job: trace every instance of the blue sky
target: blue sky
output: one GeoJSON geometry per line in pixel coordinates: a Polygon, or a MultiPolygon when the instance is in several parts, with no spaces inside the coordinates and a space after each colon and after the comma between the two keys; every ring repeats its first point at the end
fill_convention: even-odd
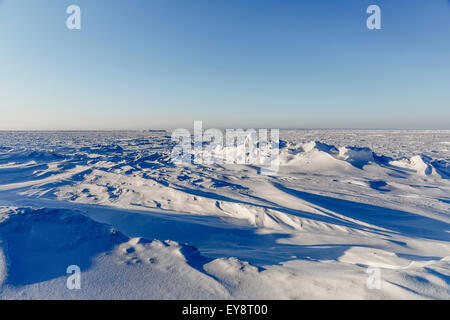
{"type": "Polygon", "coordinates": [[[419,1],[415,0],[365,1],[351,0],[115,0],[0,0],[0,129],[131,129],[192,127],[194,120],[203,120],[205,127],[356,128],[423,128],[450,129],[450,2],[446,0],[419,1]],[[380,5],[382,15],[382,30],[367,30],[366,25],[366,8],[371,4],[380,5]],[[70,31],[66,27],[66,8],[72,4],[80,5],[82,14],[82,29],[70,31]]]}

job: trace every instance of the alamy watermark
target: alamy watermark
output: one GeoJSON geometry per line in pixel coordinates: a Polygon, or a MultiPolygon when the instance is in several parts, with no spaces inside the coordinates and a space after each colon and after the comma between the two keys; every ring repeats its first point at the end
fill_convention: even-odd
{"type": "MultiPolygon", "coordinates": [[[[77,5],[71,5],[67,7],[66,12],[69,16],[66,21],[66,25],[69,30],[81,30],[81,8],[77,5]]],[[[369,30],[381,30],[381,8],[377,5],[369,5],[366,10],[366,13],[371,15],[366,19],[366,25],[369,30]]]]}
{"type": "Polygon", "coordinates": [[[369,266],[366,270],[366,273],[370,274],[366,281],[367,288],[370,290],[377,290],[381,289],[381,269],[378,267],[369,266]]]}
{"type": "Polygon", "coordinates": [[[81,10],[79,6],[77,5],[69,5],[71,6],[67,7],[66,12],[69,16],[66,21],[66,27],[70,30],[80,30],[81,28],[81,10]]]}
{"type": "Polygon", "coordinates": [[[68,278],[66,282],[66,287],[70,290],[77,290],[81,289],[81,271],[79,266],[75,265],[70,265],[69,267],[68,265],[66,272],[67,274],[71,274],[68,278]]]}
{"type": "Polygon", "coordinates": [[[171,154],[172,162],[178,165],[197,164],[211,165],[212,164],[243,164],[259,166],[261,169],[261,174],[272,174],[277,172],[279,167],[279,129],[227,129],[223,130],[215,129],[208,129],[204,131],[202,121],[195,121],[193,136],[188,129],[177,129],[172,132],[172,141],[176,143],[171,154]]]}
{"type": "Polygon", "coordinates": [[[367,8],[366,13],[368,14],[372,14],[367,18],[366,23],[366,25],[369,30],[380,30],[381,28],[381,10],[379,6],[377,5],[371,5],[367,8]]]}

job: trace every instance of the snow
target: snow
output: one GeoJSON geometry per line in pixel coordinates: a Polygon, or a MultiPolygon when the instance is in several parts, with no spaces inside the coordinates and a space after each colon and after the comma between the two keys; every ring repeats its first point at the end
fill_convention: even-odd
{"type": "Polygon", "coordinates": [[[170,158],[172,144],[169,132],[0,132],[0,298],[37,299],[316,299],[450,299],[450,181],[448,144],[450,131],[312,130],[281,130],[280,135],[280,166],[278,171],[265,176],[256,165],[232,164],[175,165],[170,158]],[[81,269],[81,290],[69,290],[66,285],[68,265],[78,265],[81,269]],[[380,271],[380,288],[374,289],[368,285],[373,267],[380,271]]]}

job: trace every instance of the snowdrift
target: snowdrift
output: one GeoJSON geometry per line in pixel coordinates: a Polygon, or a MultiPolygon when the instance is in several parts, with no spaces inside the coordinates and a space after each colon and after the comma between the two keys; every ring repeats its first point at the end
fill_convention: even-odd
{"type": "MultiPolygon", "coordinates": [[[[280,142],[279,171],[269,175],[261,174],[261,165],[246,163],[252,156],[246,152],[232,164],[223,163],[175,165],[171,160],[172,141],[169,135],[150,132],[0,133],[0,298],[97,299],[157,298],[162,299],[214,299],[387,298],[449,298],[450,187],[447,145],[434,140],[449,141],[445,133],[424,133],[421,139],[407,133],[386,144],[391,133],[342,133],[331,131],[316,132],[288,131],[280,142]],[[67,290],[68,265],[79,265],[82,272],[82,290],[67,290]],[[381,268],[383,290],[369,290],[366,284],[368,268],[381,268]],[[420,140],[432,141],[424,147],[420,140]]],[[[258,141],[246,140],[245,144],[258,147],[258,141]]],[[[224,150],[237,154],[237,147],[224,150]]],[[[277,160],[272,158],[265,166],[277,160]]]]}
{"type": "MultiPolygon", "coordinates": [[[[407,158],[394,159],[383,155],[378,155],[368,147],[346,146],[339,147],[318,141],[313,141],[305,143],[292,143],[281,139],[278,144],[279,148],[279,166],[293,167],[299,170],[308,172],[315,171],[322,173],[340,171],[353,173],[352,168],[364,170],[365,166],[376,165],[382,167],[389,165],[399,170],[404,170],[409,173],[413,173],[423,176],[432,176],[445,179],[450,178],[450,164],[447,160],[441,159],[435,160],[430,157],[423,155],[418,155],[407,158]]],[[[257,155],[251,153],[250,150],[257,150],[260,142],[256,139],[247,139],[243,144],[234,146],[223,147],[219,145],[212,143],[208,146],[212,151],[213,159],[216,163],[223,164],[226,158],[225,155],[230,154],[241,155],[233,162],[236,164],[252,164],[252,161],[257,155]],[[252,143],[252,147],[248,146],[252,143]]],[[[263,165],[269,165],[274,162],[276,157],[272,156],[270,159],[266,159],[263,165]]],[[[196,155],[192,153],[193,158],[196,155]]]]}

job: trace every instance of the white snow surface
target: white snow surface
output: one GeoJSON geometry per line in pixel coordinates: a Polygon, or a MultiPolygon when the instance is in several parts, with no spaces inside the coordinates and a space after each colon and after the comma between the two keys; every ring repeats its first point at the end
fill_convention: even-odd
{"type": "Polygon", "coordinates": [[[241,164],[175,165],[170,156],[173,145],[169,132],[116,131],[112,132],[0,132],[0,299],[450,299],[450,131],[320,130],[281,130],[280,135],[280,167],[277,173],[264,176],[258,166],[241,164]],[[81,268],[81,289],[69,290],[66,285],[70,264],[81,268]],[[379,287],[373,288],[374,275],[378,275],[379,287]]]}

